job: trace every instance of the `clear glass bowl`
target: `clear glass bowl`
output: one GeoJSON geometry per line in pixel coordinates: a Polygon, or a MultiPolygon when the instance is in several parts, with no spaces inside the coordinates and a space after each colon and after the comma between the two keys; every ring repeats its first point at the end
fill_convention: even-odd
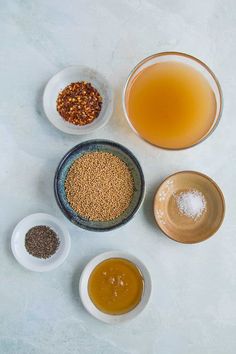
{"type": "Polygon", "coordinates": [[[219,122],[222,112],[223,99],[222,95],[222,91],[219,82],[214,74],[207,65],[198,59],[190,55],[184,53],[176,52],[162,52],[150,56],[144,59],[135,66],[129,75],[124,88],[123,93],[123,109],[127,120],[132,130],[142,138],[153,145],[157,146],[157,147],[169,150],[180,150],[184,149],[189,148],[198,144],[207,138],[214,130],[217,126],[219,122]],[[169,61],[178,62],[189,65],[195,69],[203,75],[208,82],[212,90],[215,95],[216,103],[216,111],[215,115],[214,120],[210,128],[199,140],[188,146],[174,148],[170,147],[166,147],[153,144],[142,136],[135,128],[130,120],[127,108],[127,94],[133,81],[142,70],[154,64],[164,62],[171,62],[169,61]]]}

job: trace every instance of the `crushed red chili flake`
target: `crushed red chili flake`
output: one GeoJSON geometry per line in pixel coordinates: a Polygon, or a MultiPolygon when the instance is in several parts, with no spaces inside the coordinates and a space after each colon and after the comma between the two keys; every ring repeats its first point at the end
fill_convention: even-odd
{"type": "Polygon", "coordinates": [[[97,118],[101,110],[102,106],[102,98],[100,94],[90,83],[83,81],[80,82],[72,83],[65,87],[59,94],[57,100],[57,110],[62,117],[67,121],[75,125],[85,125],[90,123],[97,118]]]}

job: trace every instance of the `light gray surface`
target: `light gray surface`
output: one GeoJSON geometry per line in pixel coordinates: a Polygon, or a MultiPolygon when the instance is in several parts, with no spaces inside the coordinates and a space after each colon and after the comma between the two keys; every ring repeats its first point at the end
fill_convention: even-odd
{"type": "Polygon", "coordinates": [[[0,26],[0,41],[1,51],[0,64],[1,78],[0,121],[1,146],[0,163],[0,197],[1,203],[0,226],[1,241],[0,258],[0,354],[23,354],[40,353],[65,354],[74,353],[91,354],[235,354],[236,350],[236,224],[235,220],[236,204],[235,182],[236,144],[235,134],[236,6],[235,0],[180,1],[172,0],[133,0],[15,1],[1,1],[0,26]],[[113,139],[125,145],[133,151],[143,166],[147,184],[147,195],[142,209],[132,222],[121,229],[101,235],[82,231],[67,222],[72,238],[72,249],[66,263],[56,270],[47,274],[38,274],[24,270],[14,259],[9,249],[11,233],[16,223],[27,214],[42,211],[64,218],[55,203],[52,186],[54,171],[62,155],[73,146],[84,139],[97,137],[113,139]],[[213,135],[202,144],[189,150],[178,152],[163,151],[146,144],[133,133],[125,121],[121,108],[121,90],[129,70],[141,59],[150,54],[165,50],[185,51],[202,59],[215,71],[222,85],[225,101],[222,121],[213,135]],[[136,319],[129,323],[115,326],[109,326],[99,322],[86,313],[78,298],[78,285],[79,275],[86,262],[98,253],[112,249],[123,249],[132,253],[144,261],[151,273],[153,282],[153,294],[148,308],[136,319]],[[226,197],[227,212],[224,224],[216,236],[201,244],[191,245],[180,245],[168,239],[156,228],[152,214],[152,200],[155,189],[162,179],[173,172],[185,169],[199,170],[209,175],[218,182],[226,197]],[[65,135],[51,126],[42,113],[41,98],[43,88],[47,80],[56,72],[69,64],[85,64],[101,71],[111,81],[116,93],[116,108],[109,125],[97,134],[84,137],[74,137],[65,135]]]}

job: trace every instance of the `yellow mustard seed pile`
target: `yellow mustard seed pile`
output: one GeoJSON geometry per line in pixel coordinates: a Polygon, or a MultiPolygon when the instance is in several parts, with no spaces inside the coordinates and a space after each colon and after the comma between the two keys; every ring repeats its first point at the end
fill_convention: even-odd
{"type": "Polygon", "coordinates": [[[119,158],[111,153],[103,152],[92,152],[84,155],[76,160],[69,169],[65,183],[65,188],[67,199],[70,205],[76,213],[83,217],[93,221],[105,221],[112,220],[120,216],[128,207],[132,199],[134,191],[134,181],[131,173],[127,165],[119,158]]]}

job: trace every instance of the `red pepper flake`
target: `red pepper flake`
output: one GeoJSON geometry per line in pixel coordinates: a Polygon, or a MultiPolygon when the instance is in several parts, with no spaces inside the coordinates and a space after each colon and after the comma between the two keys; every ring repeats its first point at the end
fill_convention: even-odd
{"type": "Polygon", "coordinates": [[[100,94],[91,84],[84,81],[72,83],[65,87],[59,94],[57,100],[57,110],[62,117],[67,121],[75,125],[80,125],[80,126],[88,124],[98,117],[102,107],[102,98],[100,94]]]}

